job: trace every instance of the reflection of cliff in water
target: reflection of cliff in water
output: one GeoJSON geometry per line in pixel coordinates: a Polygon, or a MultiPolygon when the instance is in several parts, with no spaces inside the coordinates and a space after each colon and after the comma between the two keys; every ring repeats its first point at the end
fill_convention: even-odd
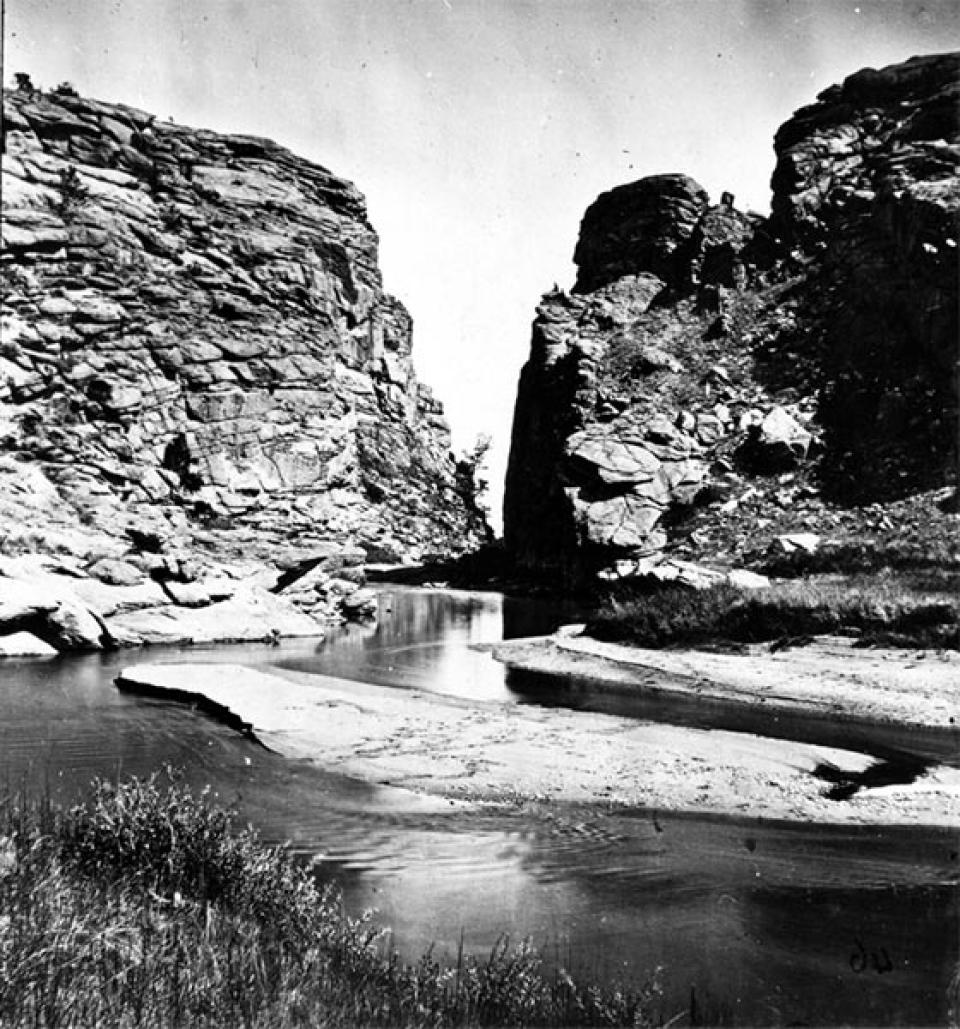
{"type": "Polygon", "coordinates": [[[488,654],[471,649],[477,645],[493,643],[505,637],[548,634],[572,616],[570,606],[556,601],[507,598],[499,594],[397,587],[381,590],[378,620],[374,625],[333,629],[313,653],[279,658],[275,663],[282,668],[390,686],[403,687],[484,700],[507,701],[514,699],[504,685],[505,669],[488,654]]]}
{"type": "Polygon", "coordinates": [[[442,639],[452,631],[462,630],[488,613],[492,615],[499,603],[499,596],[488,599],[482,595],[472,595],[456,601],[448,594],[437,591],[417,591],[417,599],[414,603],[401,591],[384,593],[381,597],[378,621],[373,631],[363,639],[367,648],[378,648],[415,641],[423,643],[442,639]]]}
{"type": "Polygon", "coordinates": [[[381,594],[379,619],[375,627],[364,634],[364,645],[371,648],[414,642],[418,644],[467,636],[470,643],[550,634],[564,621],[575,617],[576,610],[569,601],[510,597],[495,593],[472,593],[442,590],[387,589],[381,594]]]}
{"type": "Polygon", "coordinates": [[[502,635],[504,639],[514,639],[548,634],[554,631],[559,625],[582,620],[582,610],[574,603],[568,600],[554,600],[504,597],[502,603],[502,635]]]}

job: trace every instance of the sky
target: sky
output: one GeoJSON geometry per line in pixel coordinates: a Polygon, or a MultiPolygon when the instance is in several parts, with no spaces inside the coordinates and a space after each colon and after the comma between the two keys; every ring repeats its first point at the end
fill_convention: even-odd
{"type": "Polygon", "coordinates": [[[699,181],[716,201],[728,189],[740,208],[768,212],[775,129],[821,90],[864,66],[880,67],[919,54],[960,48],[960,5],[953,0],[4,0],[4,82],[23,70],[43,89],[69,80],[82,95],[131,104],[186,125],[267,136],[356,183],[367,198],[370,218],[380,237],[384,283],[413,313],[416,372],[443,400],[459,454],[484,433],[492,436],[489,503],[498,517],[518,373],[528,354],[531,323],[539,297],[556,283],[568,290],[576,277],[572,257],[582,213],[600,192],[653,173],[684,172],[699,181]]]}

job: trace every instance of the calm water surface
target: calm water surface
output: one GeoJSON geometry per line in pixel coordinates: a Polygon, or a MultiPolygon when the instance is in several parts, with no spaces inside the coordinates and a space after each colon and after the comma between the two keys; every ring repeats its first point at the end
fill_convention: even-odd
{"type": "MultiPolygon", "coordinates": [[[[486,951],[502,933],[533,938],[548,959],[608,980],[642,981],[654,966],[663,966],[666,1014],[688,1007],[692,991],[702,1017],[744,1024],[941,1024],[946,1020],[948,984],[960,951],[960,875],[956,832],[835,829],[663,816],[653,812],[613,813],[594,807],[553,808],[512,814],[428,814],[404,792],[364,784],[277,757],[187,709],[121,694],[112,685],[118,668],[141,661],[231,661],[283,671],[322,673],[399,688],[437,691],[491,703],[540,703],[612,709],[620,716],[686,720],[688,713],[632,708],[622,698],[597,700],[588,689],[508,680],[502,667],[470,645],[549,631],[576,614],[549,604],[488,594],[396,589],[383,592],[378,627],[337,632],[324,642],[182,650],[162,649],[58,660],[0,663],[0,781],[73,797],[96,775],[145,774],[168,762],[183,769],[190,783],[210,786],[273,840],[290,840],[298,853],[321,857],[321,869],[341,883],[350,909],[374,908],[404,954],[414,958],[428,945],[454,954],[462,936],[468,949],[486,951]]],[[[777,732],[802,737],[821,728],[794,726],[777,732]]]]}

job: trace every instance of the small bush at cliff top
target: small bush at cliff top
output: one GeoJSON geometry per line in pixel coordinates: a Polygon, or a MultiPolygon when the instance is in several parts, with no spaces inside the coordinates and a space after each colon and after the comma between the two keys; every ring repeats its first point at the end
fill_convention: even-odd
{"type": "Polygon", "coordinates": [[[119,785],[96,781],[89,801],[63,812],[44,802],[8,801],[0,807],[0,1025],[293,1026],[653,1025],[656,986],[630,993],[577,984],[565,973],[544,975],[539,955],[527,944],[512,946],[501,938],[485,961],[460,955],[455,965],[426,954],[417,964],[402,963],[367,917],[347,918],[338,892],[322,885],[284,849],[265,846],[251,829],[236,833],[230,813],[214,805],[208,792],[195,795],[169,776],[127,780],[119,785]]]}

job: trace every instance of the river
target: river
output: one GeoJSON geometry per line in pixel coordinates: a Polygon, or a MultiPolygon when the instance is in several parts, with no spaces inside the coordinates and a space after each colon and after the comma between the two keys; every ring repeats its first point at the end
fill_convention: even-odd
{"type": "MultiPolygon", "coordinates": [[[[79,795],[95,775],[146,774],[170,762],[195,786],[208,786],[271,840],[285,840],[341,885],[349,911],[374,909],[377,922],[391,928],[393,944],[412,959],[429,946],[442,953],[489,950],[501,933],[533,939],[549,961],[606,981],[638,982],[660,966],[666,1015],[694,1004],[700,1020],[755,1025],[913,1025],[945,1022],[948,985],[960,951],[960,869],[957,834],[937,830],[816,827],[547,805],[516,811],[443,811],[404,791],[357,782],[304,763],[285,760],[186,708],[118,693],[112,682],[119,668],[140,661],[230,661],[288,674],[320,673],[393,687],[448,693],[485,704],[593,705],[588,691],[513,689],[503,667],[471,645],[549,631],[574,614],[548,602],[505,598],[495,593],[384,589],[377,626],[333,631],[326,641],[182,650],[162,649],[0,664],[0,778],[8,789],[48,790],[64,800],[79,795]]],[[[618,717],[655,717],[649,712],[620,711],[618,717]]]]}

